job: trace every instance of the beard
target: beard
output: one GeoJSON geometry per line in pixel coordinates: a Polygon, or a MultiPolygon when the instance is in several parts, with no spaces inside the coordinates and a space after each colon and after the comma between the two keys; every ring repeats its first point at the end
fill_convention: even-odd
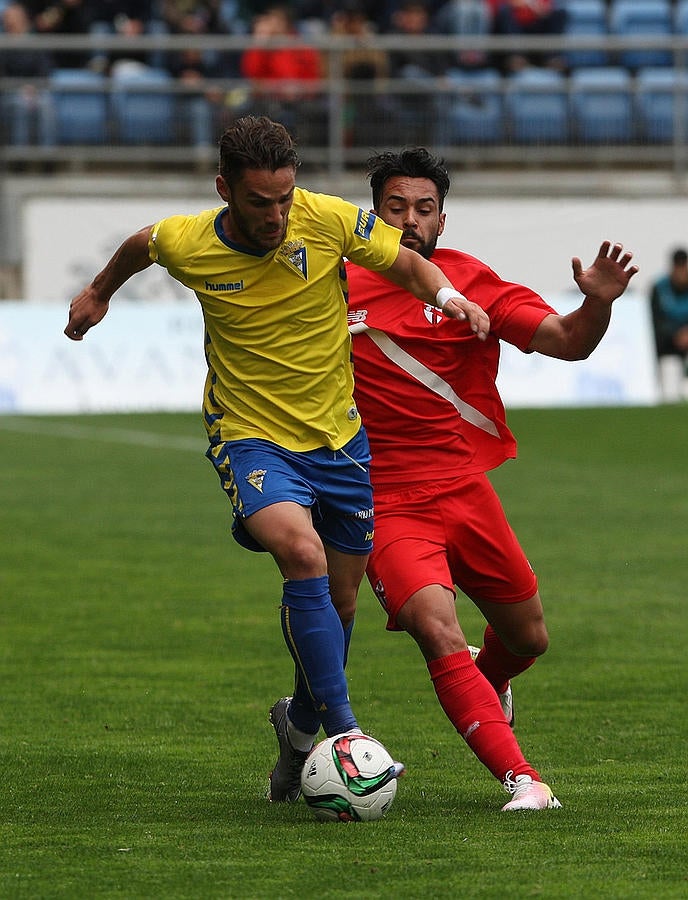
{"type": "Polygon", "coordinates": [[[402,232],[401,244],[417,253],[426,259],[430,259],[436,248],[437,240],[437,236],[429,241],[423,241],[421,237],[415,232],[402,232]]]}
{"type": "Polygon", "coordinates": [[[253,226],[235,205],[230,211],[231,220],[235,230],[240,237],[240,242],[250,248],[265,251],[276,249],[282,242],[286,233],[287,225],[287,220],[282,221],[282,228],[266,230],[265,226],[253,226]]]}

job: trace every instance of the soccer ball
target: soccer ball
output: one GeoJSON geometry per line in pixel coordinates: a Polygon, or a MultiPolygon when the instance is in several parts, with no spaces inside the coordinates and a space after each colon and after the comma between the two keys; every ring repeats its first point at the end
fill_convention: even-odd
{"type": "Polygon", "coordinates": [[[370,736],[355,732],[330,737],[317,744],[306,758],[301,777],[302,792],[306,802],[318,819],[329,821],[371,821],[381,818],[389,810],[396,794],[398,777],[405,771],[403,765],[395,762],[381,743],[370,736]]]}

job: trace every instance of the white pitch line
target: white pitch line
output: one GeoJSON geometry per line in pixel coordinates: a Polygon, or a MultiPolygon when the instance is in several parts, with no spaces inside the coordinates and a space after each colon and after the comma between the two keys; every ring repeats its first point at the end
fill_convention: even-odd
{"type": "Polygon", "coordinates": [[[119,443],[137,446],[162,447],[184,451],[191,451],[202,454],[205,450],[206,444],[202,436],[196,439],[134,429],[70,424],[41,419],[37,420],[26,417],[10,417],[0,416],[0,430],[10,431],[25,434],[38,434],[71,439],[98,441],[104,443],[119,443]]]}

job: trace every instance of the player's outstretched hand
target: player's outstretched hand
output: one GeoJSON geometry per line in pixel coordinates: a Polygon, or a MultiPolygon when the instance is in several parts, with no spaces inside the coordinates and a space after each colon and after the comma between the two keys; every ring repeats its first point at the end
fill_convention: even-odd
{"type": "Polygon", "coordinates": [[[573,276],[579,288],[584,295],[610,304],[625,291],[631,278],[638,272],[638,267],[631,264],[633,254],[623,248],[622,244],[609,241],[603,241],[597,256],[590,268],[584,270],[580,259],[575,256],[572,260],[573,276]]]}
{"type": "Polygon", "coordinates": [[[107,313],[109,306],[109,301],[103,300],[95,291],[91,285],[78,294],[71,302],[69,312],[69,320],[64,332],[66,336],[72,340],[81,341],[89,328],[99,323],[107,313]]]}
{"type": "Polygon", "coordinates": [[[459,294],[449,299],[442,308],[442,312],[449,317],[468,322],[472,330],[480,340],[485,340],[489,334],[490,326],[489,316],[481,307],[459,294]]]}

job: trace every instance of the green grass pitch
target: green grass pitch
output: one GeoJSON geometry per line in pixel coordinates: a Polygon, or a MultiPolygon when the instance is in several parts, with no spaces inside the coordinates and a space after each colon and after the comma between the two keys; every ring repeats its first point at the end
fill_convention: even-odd
{"type": "MultiPolygon", "coordinates": [[[[362,727],[384,742],[408,767],[389,817],[377,823],[346,825],[317,823],[303,804],[270,806],[263,797],[276,746],[266,711],[290,687],[291,667],[279,627],[280,578],[270,558],[241,550],[231,541],[229,507],[207,462],[200,415],[0,417],[0,895],[4,898],[496,898],[684,898],[688,896],[687,680],[688,516],[688,406],[637,409],[513,411],[509,419],[520,441],[520,458],[493,474],[504,504],[539,577],[551,638],[550,652],[514,684],[518,736],[525,751],[554,787],[564,809],[547,813],[500,814],[506,796],[453,731],[436,702],[421,656],[407,635],[385,633],[383,617],[367,585],[362,589],[349,666],[351,696],[362,727]]],[[[468,602],[459,598],[459,614],[471,642],[480,642],[482,623],[468,602]]]]}

